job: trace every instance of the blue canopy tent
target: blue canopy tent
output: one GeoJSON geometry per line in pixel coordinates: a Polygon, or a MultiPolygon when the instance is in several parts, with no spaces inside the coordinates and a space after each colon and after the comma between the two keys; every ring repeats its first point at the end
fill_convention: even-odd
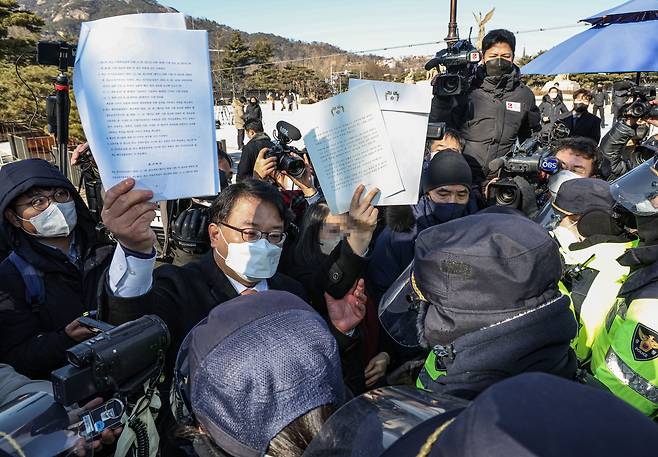
{"type": "Polygon", "coordinates": [[[618,6],[582,20],[591,24],[591,28],[574,36],[539,56],[521,68],[523,74],[613,73],[630,72],[645,72],[658,71],[658,0],[631,0],[618,6]]]}

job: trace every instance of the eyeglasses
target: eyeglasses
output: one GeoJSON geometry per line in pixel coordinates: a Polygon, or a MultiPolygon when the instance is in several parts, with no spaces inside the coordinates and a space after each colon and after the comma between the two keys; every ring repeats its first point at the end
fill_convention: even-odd
{"type": "Polygon", "coordinates": [[[275,231],[269,232],[265,232],[255,229],[250,228],[242,229],[232,226],[223,222],[219,222],[219,224],[241,233],[243,241],[248,242],[255,242],[265,237],[266,240],[272,244],[277,245],[281,245],[285,240],[288,234],[284,232],[275,231]]]}
{"type": "Polygon", "coordinates": [[[49,195],[36,195],[32,197],[29,201],[22,203],[17,204],[16,206],[32,206],[35,210],[39,211],[43,211],[48,208],[52,201],[59,203],[65,203],[71,201],[72,198],[69,190],[61,188],[63,189],[58,189],[53,193],[49,195]]]}

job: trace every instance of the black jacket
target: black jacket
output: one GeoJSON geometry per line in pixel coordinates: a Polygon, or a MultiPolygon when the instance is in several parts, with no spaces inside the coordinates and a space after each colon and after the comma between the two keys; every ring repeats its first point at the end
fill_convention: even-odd
{"type": "Polygon", "coordinates": [[[608,181],[612,181],[620,177],[627,172],[631,170],[632,166],[626,159],[627,156],[626,151],[628,142],[635,134],[635,129],[627,124],[623,121],[615,121],[608,133],[603,138],[600,145],[600,149],[602,157],[600,168],[601,176],[608,181]]]}
{"type": "Polygon", "coordinates": [[[426,384],[433,392],[453,395],[470,400],[496,382],[526,372],[543,372],[571,379],[575,378],[577,367],[576,356],[570,346],[571,340],[576,334],[577,324],[571,311],[569,298],[561,295],[558,299],[511,319],[459,337],[450,346],[448,351],[451,356],[441,358],[439,363],[443,364],[447,375],[438,377],[436,382],[426,384]]]}
{"type": "Polygon", "coordinates": [[[262,111],[258,103],[257,104],[253,104],[249,102],[245,106],[244,113],[245,111],[244,117],[245,123],[251,120],[262,120],[262,111]]]}
{"type": "Polygon", "coordinates": [[[631,249],[617,260],[622,265],[631,267],[631,273],[623,285],[618,295],[625,298],[628,305],[635,299],[658,299],[658,245],[641,246],[631,249]]]}
{"type": "MultiPolygon", "coordinates": [[[[113,324],[118,324],[133,320],[147,314],[155,314],[162,318],[168,327],[171,335],[171,342],[166,361],[166,373],[171,375],[179,347],[188,332],[216,306],[238,296],[235,290],[223,272],[217,267],[211,250],[200,260],[182,266],[164,265],[156,269],[153,274],[153,285],[150,291],[144,295],[130,298],[120,298],[112,294],[106,281],[102,293],[99,315],[103,320],[113,324]]],[[[288,291],[307,301],[308,297],[302,285],[298,281],[277,272],[268,282],[269,289],[288,291]]],[[[341,355],[344,356],[357,348],[359,340],[345,336],[333,327],[333,332],[337,339],[341,355]]]]}
{"type": "Polygon", "coordinates": [[[560,122],[570,129],[570,137],[583,137],[590,138],[595,141],[598,146],[601,138],[601,122],[600,118],[586,111],[581,114],[581,116],[574,122],[574,117],[572,113],[565,116],[560,119],[560,122]]]}
{"type": "MultiPolygon", "coordinates": [[[[451,120],[447,120],[449,124],[458,126],[466,142],[463,154],[475,157],[486,172],[489,162],[508,153],[517,140],[523,141],[540,128],[540,117],[533,92],[520,81],[520,70],[516,67],[508,74],[497,80],[485,75],[484,67],[479,67],[464,102],[457,101],[460,106],[450,111],[451,120]]],[[[433,119],[430,115],[431,121],[447,121],[444,119],[433,119]]]]}
{"type": "Polygon", "coordinates": [[[552,128],[553,124],[569,112],[569,110],[560,98],[551,99],[547,96],[545,96],[542,102],[539,106],[540,115],[542,124],[542,130],[547,131],[552,128]],[[549,120],[545,122],[544,118],[549,118],[549,120]]]}
{"type": "MultiPolygon", "coordinates": [[[[357,280],[364,277],[368,259],[356,255],[347,242],[343,239],[329,256],[323,255],[322,260],[317,263],[312,264],[296,259],[294,265],[287,270],[288,274],[298,280],[303,286],[310,299],[310,304],[324,317],[332,331],[336,334],[329,319],[324,294],[325,292],[335,298],[341,298],[350,290],[357,280]]],[[[364,375],[365,365],[364,344],[354,344],[352,351],[343,351],[341,355],[344,378],[346,384],[354,394],[359,394],[365,391],[365,379],[364,375]]],[[[353,340],[362,339],[363,334],[358,326],[353,336],[353,340]]]]}
{"type": "Polygon", "coordinates": [[[19,166],[13,168],[14,172],[0,180],[0,215],[5,210],[14,198],[35,185],[67,187],[75,199],[78,219],[74,237],[81,257],[79,266],[72,264],[64,253],[40,243],[36,239],[13,227],[4,218],[0,227],[2,236],[9,240],[15,252],[42,274],[45,291],[45,302],[37,306],[27,303],[26,288],[20,273],[7,258],[0,265],[0,360],[11,365],[19,372],[33,378],[49,379],[51,371],[65,365],[65,351],[76,343],[65,334],[64,327],[87,311],[95,309],[98,285],[111,259],[113,246],[96,242],[95,224],[87,208],[71,183],[52,166],[41,159],[21,161],[19,166]]]}
{"type": "MultiPolygon", "coordinates": [[[[164,456],[180,455],[169,436],[174,420],[170,412],[168,392],[178,350],[187,333],[216,306],[238,296],[235,290],[223,272],[217,267],[211,251],[198,261],[192,262],[181,267],[170,265],[163,265],[155,270],[153,276],[153,286],[149,292],[139,297],[125,298],[116,297],[112,294],[106,280],[101,293],[101,304],[99,308],[99,318],[113,324],[118,324],[133,320],[147,314],[155,314],[162,318],[168,327],[171,335],[171,341],[165,362],[165,379],[160,388],[165,414],[158,420],[161,433],[167,435],[162,446],[164,456]]],[[[300,282],[278,273],[267,281],[270,289],[288,291],[307,301],[306,294],[300,282]]],[[[353,357],[354,350],[358,350],[358,339],[349,337],[330,326],[332,332],[336,338],[342,357],[353,357]]],[[[256,360],[253,369],[258,369],[256,360]]]]}
{"type": "Polygon", "coordinates": [[[265,148],[269,148],[273,146],[273,144],[269,136],[262,132],[255,135],[243,148],[239,162],[236,180],[239,181],[253,177],[253,173],[256,160],[261,149],[265,148]]]}

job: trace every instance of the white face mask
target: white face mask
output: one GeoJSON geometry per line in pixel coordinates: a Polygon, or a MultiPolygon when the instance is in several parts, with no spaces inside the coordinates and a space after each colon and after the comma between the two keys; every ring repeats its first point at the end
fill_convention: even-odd
{"type": "Polygon", "coordinates": [[[68,236],[73,230],[77,223],[77,214],[74,201],[64,203],[52,202],[46,209],[39,214],[29,219],[24,219],[17,216],[22,221],[30,222],[34,227],[37,232],[36,234],[28,233],[33,236],[42,238],[61,237],[68,236]]]}
{"type": "Polygon", "coordinates": [[[216,248],[216,253],[225,260],[226,265],[230,268],[244,280],[250,282],[258,282],[262,280],[271,278],[276,272],[282,251],[282,248],[271,243],[265,239],[261,239],[255,242],[231,243],[227,242],[220,230],[222,237],[227,244],[228,248],[227,256],[225,259],[216,248]]]}
{"type": "Polygon", "coordinates": [[[339,236],[339,237],[331,239],[328,239],[320,241],[320,249],[323,255],[330,255],[338,244],[339,244],[342,239],[343,238],[339,236]]]}

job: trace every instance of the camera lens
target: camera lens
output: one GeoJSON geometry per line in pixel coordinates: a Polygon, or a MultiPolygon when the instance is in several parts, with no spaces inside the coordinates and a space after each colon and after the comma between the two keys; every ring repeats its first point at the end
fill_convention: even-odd
{"type": "Polygon", "coordinates": [[[518,188],[512,187],[500,187],[496,189],[495,194],[496,205],[501,206],[509,206],[516,207],[518,198],[518,188]]]}
{"type": "Polygon", "coordinates": [[[287,174],[295,178],[300,178],[304,175],[305,171],[305,162],[300,158],[293,156],[289,154],[285,154],[281,159],[279,163],[280,169],[287,172],[287,174]]]}
{"type": "Polygon", "coordinates": [[[459,75],[445,75],[440,77],[438,81],[439,87],[439,91],[441,95],[455,95],[460,93],[461,89],[461,79],[459,75]]]}

